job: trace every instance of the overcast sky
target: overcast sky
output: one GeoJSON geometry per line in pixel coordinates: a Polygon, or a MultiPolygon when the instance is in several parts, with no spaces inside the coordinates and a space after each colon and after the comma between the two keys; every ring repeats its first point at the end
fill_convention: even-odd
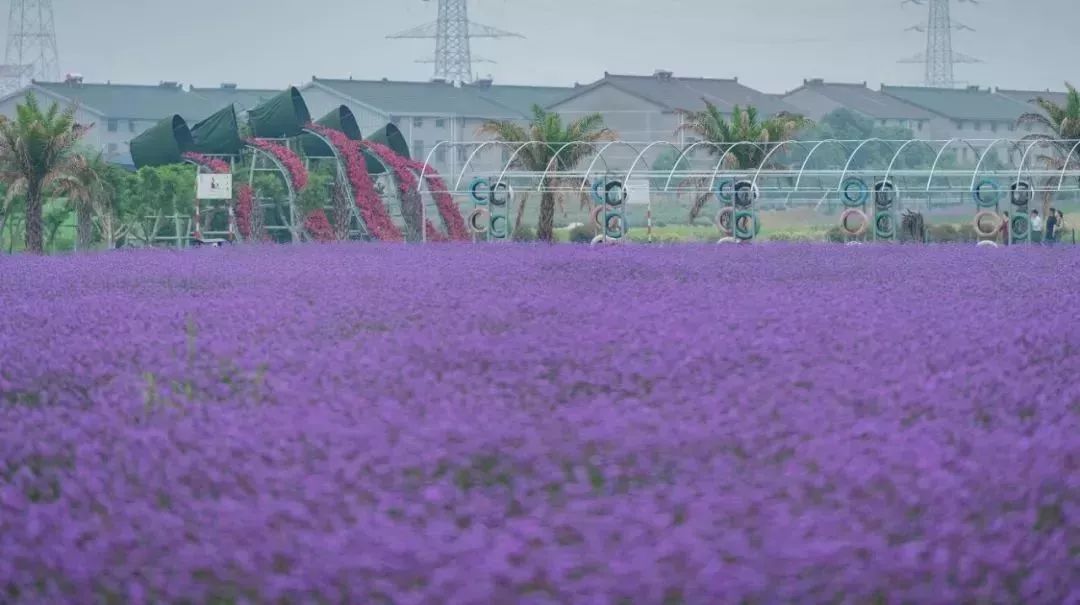
{"type": "MultiPolygon", "coordinates": [[[[925,34],[904,31],[908,25],[926,21],[926,8],[884,0],[470,0],[472,20],[522,33],[527,39],[477,40],[472,52],[498,60],[498,64],[478,64],[475,69],[502,83],[569,85],[594,81],[604,72],[648,74],[661,67],[686,76],[733,77],[767,92],[782,92],[798,86],[806,76],[868,83],[918,84],[923,67],[896,62],[925,48],[925,34]]],[[[53,0],[62,71],[83,73],[87,81],[146,83],[171,80],[205,86],[227,81],[246,87],[279,88],[317,76],[427,80],[433,67],[412,61],[432,55],[435,41],[385,39],[386,35],[435,19],[437,2],[406,0],[53,0]]],[[[1080,83],[1080,0],[982,0],[979,6],[953,2],[953,17],[979,30],[954,34],[954,48],[984,60],[983,64],[957,66],[957,78],[969,83],[1013,88],[1062,89],[1064,79],[1080,83]]]]}

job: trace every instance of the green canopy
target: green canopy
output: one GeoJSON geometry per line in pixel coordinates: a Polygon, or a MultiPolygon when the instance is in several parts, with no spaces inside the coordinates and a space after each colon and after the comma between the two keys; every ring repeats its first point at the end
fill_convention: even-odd
{"type": "MultiPolygon", "coordinates": [[[[393,123],[389,123],[384,127],[377,131],[365,140],[375,143],[378,143],[389,147],[394,153],[407,159],[411,157],[409,151],[408,145],[404,137],[398,128],[393,123]]],[[[385,171],[381,162],[369,152],[365,151],[365,155],[368,166],[368,172],[372,174],[379,174],[385,171]]]]}
{"type": "Polygon", "coordinates": [[[293,137],[301,134],[303,127],[311,121],[310,113],[300,92],[294,86],[249,111],[249,118],[254,136],[261,138],[284,138],[293,137]]]}
{"type": "Polygon", "coordinates": [[[194,142],[192,150],[203,154],[222,155],[238,155],[242,145],[238,129],[237,119],[234,106],[231,104],[193,126],[190,131],[194,142]]]}
{"type": "MultiPolygon", "coordinates": [[[[348,107],[341,105],[318,120],[317,124],[342,132],[351,140],[358,141],[362,139],[361,131],[354,115],[348,107]]],[[[329,157],[333,155],[332,150],[318,137],[306,133],[301,140],[303,151],[309,157],[329,157]]]]}
{"type": "Polygon", "coordinates": [[[178,115],[174,115],[165,119],[136,137],[130,142],[130,150],[133,163],[137,169],[146,166],[158,166],[181,163],[183,153],[192,149],[193,143],[192,135],[184,119],[178,115]]]}

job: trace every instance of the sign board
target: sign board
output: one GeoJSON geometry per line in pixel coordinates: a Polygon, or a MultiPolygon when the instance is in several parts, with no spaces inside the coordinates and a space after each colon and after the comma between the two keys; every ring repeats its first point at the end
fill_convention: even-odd
{"type": "Polygon", "coordinates": [[[232,174],[199,174],[197,178],[197,199],[204,200],[227,200],[233,198],[232,187],[232,174]]]}
{"type": "Polygon", "coordinates": [[[648,179],[632,179],[625,184],[627,196],[627,203],[630,205],[646,205],[650,204],[650,183],[648,179]]]}

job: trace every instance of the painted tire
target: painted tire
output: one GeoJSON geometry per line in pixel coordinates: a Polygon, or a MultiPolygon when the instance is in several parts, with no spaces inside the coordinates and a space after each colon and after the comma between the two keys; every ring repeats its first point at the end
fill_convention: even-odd
{"type": "Polygon", "coordinates": [[[590,215],[591,221],[595,228],[600,229],[603,225],[602,215],[605,211],[604,206],[596,206],[592,211],[590,215]]]}
{"type": "Polygon", "coordinates": [[[739,241],[737,238],[728,236],[730,237],[725,237],[719,240],[716,244],[725,244],[738,243],[739,241]]]}
{"type": "Polygon", "coordinates": [[[993,180],[988,179],[980,182],[973,190],[973,197],[977,207],[984,208],[994,207],[1000,199],[1001,189],[998,183],[993,180]]]}
{"type": "Polygon", "coordinates": [[[740,240],[748,240],[760,233],[760,221],[757,213],[749,211],[738,211],[734,213],[733,222],[734,236],[740,240]],[[746,221],[750,221],[753,227],[742,225],[746,221]]]}
{"type": "Polygon", "coordinates": [[[604,201],[608,206],[617,207],[622,205],[627,199],[628,195],[621,181],[611,181],[606,184],[604,188],[604,201]],[[622,194],[615,196],[618,199],[613,199],[612,191],[616,189],[622,194]]]}
{"type": "Polygon", "coordinates": [[[841,200],[844,206],[851,207],[862,206],[865,202],[869,194],[869,190],[865,182],[855,177],[847,178],[842,187],[842,191],[841,200]]]}
{"type": "Polygon", "coordinates": [[[621,240],[616,239],[609,237],[605,237],[603,234],[595,236],[589,244],[594,246],[598,244],[605,243],[610,245],[615,244],[621,243],[621,240]]]}
{"type": "Polygon", "coordinates": [[[509,201],[513,194],[511,187],[506,183],[498,183],[490,187],[490,194],[489,201],[491,205],[501,207],[506,205],[509,201]]]}
{"type": "Polygon", "coordinates": [[[1016,206],[1027,206],[1033,199],[1034,194],[1031,184],[1025,181],[1019,181],[1010,186],[1010,199],[1012,204],[1016,206]]]}
{"type": "Polygon", "coordinates": [[[849,208],[842,213],[840,219],[840,228],[847,236],[857,237],[863,235],[867,230],[869,226],[869,218],[862,210],[854,208],[849,208]],[[851,229],[848,225],[848,219],[853,216],[857,216],[860,220],[858,229],[851,229]]]}
{"type": "Polygon", "coordinates": [[[480,234],[486,233],[489,229],[490,213],[484,208],[475,208],[468,216],[466,221],[469,228],[473,233],[480,234]]]}
{"type": "Polygon", "coordinates": [[[1028,215],[1021,214],[1012,216],[1010,222],[1010,235],[1013,241],[1027,241],[1029,236],[1030,222],[1027,216],[1028,215]]]}
{"type": "Polygon", "coordinates": [[[891,207],[897,200],[899,196],[895,185],[890,181],[881,181],[874,184],[874,193],[873,198],[875,207],[883,209],[891,207]]]}
{"type": "Polygon", "coordinates": [[[469,186],[469,190],[474,203],[479,204],[488,204],[488,194],[490,191],[490,185],[487,180],[481,177],[473,179],[469,186]]]}
{"type": "Polygon", "coordinates": [[[734,182],[730,180],[725,179],[716,184],[715,188],[716,190],[716,196],[722,201],[728,202],[732,200],[734,182]]]}
{"type": "Polygon", "coordinates": [[[896,237],[896,222],[892,213],[887,211],[879,211],[875,216],[874,224],[875,236],[879,239],[884,239],[888,240],[896,237]]]}
{"type": "Polygon", "coordinates": [[[723,207],[717,214],[714,220],[714,222],[721,234],[726,236],[730,236],[733,234],[732,221],[734,213],[734,209],[731,207],[723,207]]]}
{"type": "Polygon", "coordinates": [[[977,213],[973,220],[973,225],[976,232],[980,237],[993,237],[997,233],[1002,221],[1000,216],[994,212],[985,210],[977,213]],[[992,226],[991,230],[984,230],[983,227],[986,221],[983,219],[989,219],[992,226]]]}
{"type": "Polygon", "coordinates": [[[997,243],[993,241],[989,240],[982,240],[975,245],[978,247],[986,247],[997,248],[999,247],[997,243]]]}
{"type": "Polygon", "coordinates": [[[508,219],[504,216],[493,216],[490,221],[490,232],[492,237],[498,239],[505,239],[508,234],[508,219]]]}
{"type": "Polygon", "coordinates": [[[596,203],[604,203],[604,195],[602,192],[606,186],[603,181],[597,181],[592,187],[592,194],[594,199],[596,203]]]}
{"type": "Polygon", "coordinates": [[[759,196],[759,191],[756,185],[750,181],[744,180],[734,184],[734,202],[735,206],[745,208],[752,206],[759,196]]]}
{"type": "Polygon", "coordinates": [[[615,213],[610,213],[605,216],[604,234],[610,239],[618,240],[624,237],[627,231],[626,220],[623,215],[615,213]]]}

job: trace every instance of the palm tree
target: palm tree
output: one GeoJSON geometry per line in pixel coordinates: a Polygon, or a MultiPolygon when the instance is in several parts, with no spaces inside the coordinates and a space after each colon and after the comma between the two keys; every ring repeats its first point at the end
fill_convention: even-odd
{"type": "Polygon", "coordinates": [[[62,111],[55,102],[44,112],[32,93],[18,106],[15,119],[0,122],[0,176],[9,186],[8,195],[25,194],[25,242],[27,252],[41,254],[44,250],[43,204],[46,192],[59,180],[69,174],[79,156],[75,152],[76,145],[87,129],[75,123],[73,107],[62,111]]]}
{"type": "MultiPolygon", "coordinates": [[[[1032,101],[1043,111],[1025,113],[1018,118],[1017,124],[1033,126],[1044,132],[1028,135],[1025,140],[1046,140],[1057,155],[1040,154],[1037,158],[1051,170],[1063,170],[1067,161],[1071,164],[1078,159],[1074,149],[1080,139],[1080,92],[1066,81],[1067,94],[1064,106],[1039,96],[1032,101]]],[[[1052,189],[1055,179],[1051,179],[1044,189],[1042,210],[1044,217],[1048,211],[1052,198],[1052,189]]]]}
{"type": "Polygon", "coordinates": [[[520,149],[513,160],[513,166],[526,171],[541,172],[550,170],[551,174],[542,185],[543,189],[537,233],[538,239],[549,242],[553,240],[553,226],[556,202],[556,196],[552,186],[559,170],[571,170],[596,150],[590,145],[566,145],[573,142],[593,143],[614,138],[614,133],[603,126],[603,117],[598,113],[591,114],[564,125],[561,116],[557,113],[547,111],[534,104],[532,121],[527,127],[511,121],[490,121],[481,126],[480,133],[494,136],[497,140],[508,143],[532,143],[520,149]]]}
{"type": "MultiPolygon", "coordinates": [[[[800,115],[783,112],[761,121],[756,107],[749,106],[745,108],[735,105],[729,119],[716,106],[704,98],[705,108],[698,111],[680,110],[682,122],[675,133],[690,132],[703,141],[714,143],[709,148],[711,154],[723,156],[727,167],[738,169],[758,168],[764,160],[770,143],[780,143],[790,139],[799,131],[812,125],[812,121],[800,115]]],[[[711,193],[707,192],[697,197],[689,215],[692,220],[697,217],[711,193]]]]}
{"type": "Polygon", "coordinates": [[[108,165],[100,152],[91,156],[74,155],[68,171],[54,182],[56,193],[67,196],[75,207],[77,220],[76,227],[77,250],[88,250],[93,243],[93,216],[104,217],[111,209],[111,200],[115,192],[108,178],[108,165]]]}

